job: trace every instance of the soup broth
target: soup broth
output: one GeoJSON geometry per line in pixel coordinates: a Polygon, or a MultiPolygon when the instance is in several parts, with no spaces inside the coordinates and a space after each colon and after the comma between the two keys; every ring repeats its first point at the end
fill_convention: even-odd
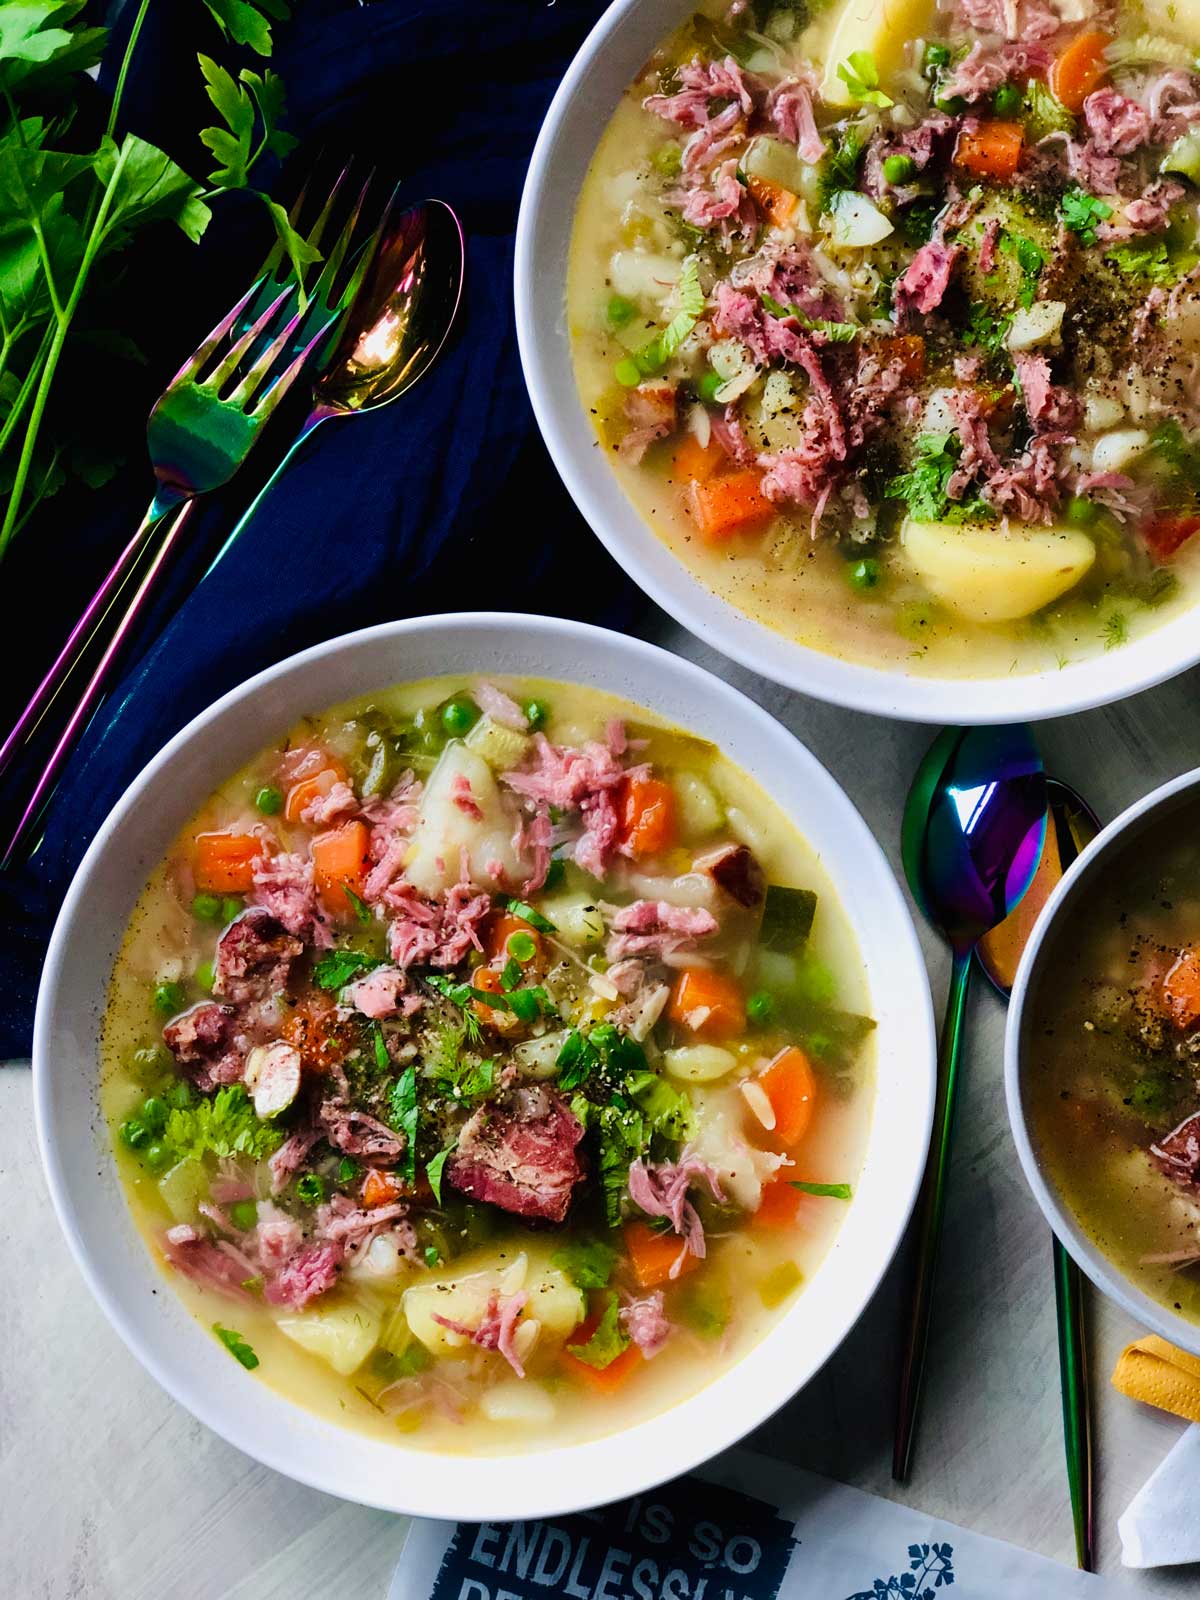
{"type": "Polygon", "coordinates": [[[579,393],[624,490],[660,538],[706,587],[779,633],[837,656],[912,673],[989,676],[1051,670],[1133,639],[1194,603],[1200,566],[1196,373],[1200,82],[1186,8],[997,2],[797,5],[758,0],[739,8],[706,6],[669,38],[630,86],[600,140],[577,206],[566,299],[579,393]]]}
{"type": "Polygon", "coordinates": [[[141,895],[116,964],[102,1039],[102,1100],[132,1215],[176,1292],[249,1371],[299,1404],[383,1438],[449,1451],[506,1452],[604,1435],[684,1398],[746,1352],[804,1287],[833,1243],[861,1164],[871,1107],[872,1043],[866,980],[850,926],[814,854],[769,797],[712,744],[609,695],[558,682],[451,679],[403,685],[309,718],[220,786],[183,831],[141,895]]]}
{"type": "Polygon", "coordinates": [[[1038,1153],[1079,1225],[1136,1285],[1164,1305],[1200,1322],[1200,1086],[1200,847],[1195,842],[1200,813],[1193,796],[1184,807],[1139,832],[1062,920],[1038,991],[1032,995],[1024,1045],[1023,1083],[1038,1153]]]}

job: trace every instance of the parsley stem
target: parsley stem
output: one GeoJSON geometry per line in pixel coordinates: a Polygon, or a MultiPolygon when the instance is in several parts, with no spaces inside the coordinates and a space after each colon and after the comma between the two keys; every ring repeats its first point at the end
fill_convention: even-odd
{"type": "Polygon", "coordinates": [[[41,362],[53,336],[55,324],[49,321],[42,333],[42,344],[24,379],[16,397],[0,428],[0,455],[2,455],[9,439],[23,416],[28,402],[34,391],[41,362]]]}
{"type": "MultiPolygon", "coordinates": [[[[109,212],[129,154],[127,146],[119,149],[94,222],[89,235],[70,296],[55,322],[53,338],[46,354],[9,496],[4,522],[0,530],[0,557],[2,557],[19,523],[21,504],[33,461],[33,457],[55,374],[74,316],[87,284],[91,268],[102,245],[109,212]]],[[[148,1],[143,0],[143,11],[148,1]]]]}
{"type": "Polygon", "coordinates": [[[151,0],[141,0],[140,8],[132,26],[115,86],[105,135],[112,139],[118,118],[128,73],[147,11],[151,0]]]}

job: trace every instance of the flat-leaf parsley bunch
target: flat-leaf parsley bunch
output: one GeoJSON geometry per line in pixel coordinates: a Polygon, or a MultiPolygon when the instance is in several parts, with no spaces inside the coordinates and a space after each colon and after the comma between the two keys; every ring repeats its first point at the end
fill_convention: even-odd
{"type": "MultiPolygon", "coordinates": [[[[131,133],[116,137],[124,86],[151,0],[139,0],[105,126],[97,142],[80,139],[76,102],[82,75],[100,61],[109,39],[108,30],[83,26],[79,18],[87,0],[0,0],[0,495],[6,497],[0,531],[0,557],[38,505],[73,476],[96,486],[112,474],[113,463],[90,454],[78,437],[54,437],[55,381],[65,352],[74,339],[130,354],[132,341],[87,325],[88,292],[98,264],[125,248],[150,222],[172,221],[197,242],[211,219],[210,201],[224,189],[254,190],[253,171],[264,154],[284,155],[296,143],[280,126],[285,110],[283,84],[275,73],[244,68],[236,75],[205,55],[197,60],[220,123],[199,133],[218,164],[202,183],[162,151],[131,133]]],[[[207,6],[227,40],[268,58],[273,48],[272,23],[289,19],[287,0],[189,0],[207,6]]],[[[279,237],[299,273],[317,254],[291,229],[284,210],[262,194],[279,237]]]]}

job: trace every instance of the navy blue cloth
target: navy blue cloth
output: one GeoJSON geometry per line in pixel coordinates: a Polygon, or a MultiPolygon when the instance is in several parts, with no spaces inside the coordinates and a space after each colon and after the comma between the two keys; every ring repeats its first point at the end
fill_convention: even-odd
{"type": "MultiPolygon", "coordinates": [[[[245,677],[315,642],[387,619],[456,609],[509,608],[578,616],[639,632],[645,604],[601,548],[568,499],[535,429],[519,365],[510,301],[513,234],[523,179],[537,131],[560,76],[601,8],[599,0],[461,0],[373,0],[300,0],[294,22],[280,29],[275,64],[289,88],[292,128],[308,151],[320,146],[377,150],[415,199],[432,193],[455,205],[468,235],[467,291],[458,331],[438,365],[412,396],[372,415],[327,424],[269,497],[252,524],[210,576],[198,582],[209,554],[286,442],[286,428],[261,443],[259,459],[205,510],[118,686],[94,719],[52,803],[35,860],[0,880],[4,959],[0,998],[0,1058],[28,1051],[38,978],[56,908],[92,835],[141,766],[192,716],[245,677]]],[[[10,601],[36,580],[39,652],[24,653],[8,687],[18,693],[48,661],[76,610],[149,499],[140,407],[130,411],[129,463],[114,485],[75,504],[52,501],[14,549],[5,579],[10,601]],[[39,525],[69,559],[48,558],[39,525]]],[[[261,256],[257,214],[235,196],[198,251],[181,239],[143,241],[126,265],[133,332],[148,352],[144,399],[151,397],[231,300],[261,256]],[[176,285],[184,285],[183,310],[172,310],[176,285]]],[[[194,53],[207,45],[200,6],[154,5],[127,93],[125,123],[196,171],[208,170],[194,134],[206,121],[194,53]]]]}

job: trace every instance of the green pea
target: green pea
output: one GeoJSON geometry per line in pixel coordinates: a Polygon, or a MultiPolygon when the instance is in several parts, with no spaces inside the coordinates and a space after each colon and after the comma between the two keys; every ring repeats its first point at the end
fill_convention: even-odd
{"type": "Polygon", "coordinates": [[[935,95],[933,101],[935,108],[947,114],[956,115],[963,113],[966,109],[967,103],[963,96],[954,95],[950,96],[940,95],[935,95]]]}
{"type": "Polygon", "coordinates": [[[1081,495],[1074,495],[1069,499],[1066,509],[1066,520],[1076,526],[1088,526],[1096,519],[1098,508],[1094,502],[1081,495]]]}
{"type": "Polygon", "coordinates": [[[241,912],[244,908],[244,903],[241,897],[230,895],[223,898],[221,902],[220,915],[220,921],[222,925],[232,922],[241,912]]]}
{"type": "Polygon", "coordinates": [[[606,309],[606,318],[611,327],[618,329],[629,323],[635,315],[637,309],[634,302],[621,295],[614,295],[609,299],[606,309]]]}
{"type": "Polygon", "coordinates": [[[509,937],[506,947],[509,955],[518,962],[523,964],[532,960],[536,954],[537,948],[535,941],[530,935],[522,931],[516,931],[509,937]]]}
{"type": "Polygon", "coordinates": [[[880,583],[881,571],[879,560],[873,557],[865,557],[851,564],[848,569],[848,579],[854,589],[864,592],[874,588],[880,583]]]}
{"type": "Polygon", "coordinates": [[[658,148],[652,158],[654,165],[659,172],[666,176],[674,176],[680,172],[682,164],[682,148],[677,142],[668,142],[658,148]]]}
{"type": "Polygon", "coordinates": [[[173,1016],[182,1009],[186,1001],[186,995],[183,985],[176,981],[166,981],[158,984],[154,991],[154,1008],[164,1017],[173,1016]]]}
{"type": "Polygon", "coordinates": [[[124,1143],[132,1150],[137,1150],[147,1147],[152,1141],[153,1135],[140,1118],[132,1118],[127,1120],[120,1125],[120,1135],[124,1143]]]}
{"type": "Polygon", "coordinates": [[[143,1104],[139,1119],[152,1133],[157,1134],[161,1133],[165,1127],[169,1112],[168,1104],[161,1098],[156,1096],[152,1096],[147,1098],[143,1104]]]}
{"type": "Polygon", "coordinates": [[[131,1066],[133,1074],[139,1081],[147,1083],[171,1068],[174,1059],[164,1044],[157,1043],[136,1049],[131,1059],[131,1066]]]}
{"type": "Polygon", "coordinates": [[[716,371],[706,371],[697,382],[697,392],[701,400],[706,403],[715,403],[717,391],[723,386],[725,380],[716,371]]]}
{"type": "Polygon", "coordinates": [[[530,731],[541,731],[547,724],[550,717],[550,709],[547,703],[537,699],[531,699],[524,704],[523,709],[530,731]]]}
{"type": "Polygon", "coordinates": [[[146,1146],[142,1154],[143,1162],[153,1171],[161,1171],[170,1164],[171,1158],[170,1154],[162,1144],[155,1142],[146,1146]]]}
{"type": "Polygon", "coordinates": [[[773,1019],[776,1007],[774,998],[768,991],[757,991],[749,996],[746,1003],[746,1013],[749,1020],[754,1023],[761,1026],[766,1025],[773,1019]]]}
{"type": "Polygon", "coordinates": [[[615,365],[614,372],[614,377],[621,386],[630,388],[639,386],[643,375],[636,361],[631,358],[624,358],[615,365]]]}
{"type": "Polygon", "coordinates": [[[463,694],[451,698],[442,705],[440,715],[443,728],[449,737],[456,738],[465,736],[479,719],[480,713],[478,706],[468,695],[463,694]]]}
{"type": "Polygon", "coordinates": [[[951,57],[951,51],[947,45],[935,43],[931,43],[926,46],[925,57],[925,67],[941,68],[949,64],[951,57]]]}
{"type": "Polygon", "coordinates": [[[275,815],[281,810],[283,803],[283,795],[280,789],[272,785],[267,785],[259,789],[255,796],[254,803],[259,812],[264,815],[275,815]]]}
{"type": "Polygon", "coordinates": [[[892,185],[901,185],[907,183],[915,176],[917,170],[915,160],[907,154],[894,154],[886,157],[883,162],[883,174],[887,182],[892,185]]]}
{"type": "Polygon", "coordinates": [[[234,1203],[230,1208],[230,1216],[236,1227],[243,1231],[248,1231],[256,1226],[258,1218],[256,1202],[252,1200],[245,1200],[234,1203]]]}
{"type": "Polygon", "coordinates": [[[192,904],[192,915],[202,922],[215,923],[219,921],[221,913],[221,900],[219,896],[209,892],[200,892],[194,896],[192,904]]]}
{"type": "Polygon", "coordinates": [[[1004,117],[1014,117],[1022,110],[1023,98],[1021,92],[1014,84],[1006,83],[998,87],[993,97],[993,106],[997,115],[1004,117]]]}
{"type": "Polygon", "coordinates": [[[213,961],[204,961],[197,965],[194,974],[194,979],[198,987],[206,993],[212,993],[215,976],[213,961]]]}

